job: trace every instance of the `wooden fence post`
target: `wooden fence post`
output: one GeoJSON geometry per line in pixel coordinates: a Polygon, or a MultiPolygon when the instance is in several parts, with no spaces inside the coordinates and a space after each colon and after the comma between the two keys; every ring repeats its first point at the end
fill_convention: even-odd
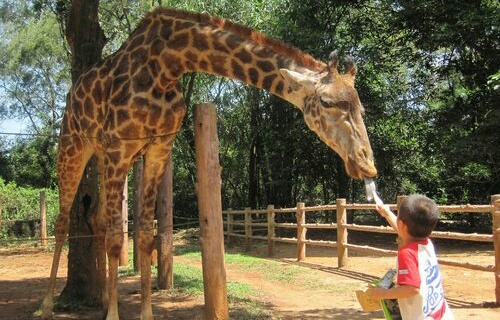
{"type": "Polygon", "coordinates": [[[43,190],[41,191],[40,192],[40,242],[43,247],[47,246],[47,230],[46,209],[46,195],[44,190],[43,190]]]}
{"type": "Polygon", "coordinates": [[[491,196],[492,212],[493,237],[495,260],[495,284],[496,284],[495,288],[496,306],[500,306],[500,194],[491,196]]]}
{"type": "Polygon", "coordinates": [[[274,205],[268,205],[267,210],[267,228],[268,250],[268,256],[271,256],[270,257],[274,255],[274,247],[275,243],[274,239],[275,235],[275,218],[274,205]]]}
{"type": "Polygon", "coordinates": [[[221,189],[221,168],[219,164],[219,143],[217,135],[216,108],[214,104],[197,104],[194,109],[194,129],[197,178],[196,187],[199,211],[200,239],[202,250],[202,263],[205,305],[205,319],[229,319],[226,277],[224,262],[224,252],[221,189]]]}
{"type": "Polygon", "coordinates": [[[306,257],[306,246],[305,242],[306,238],[306,229],[303,225],[305,224],[305,212],[304,208],[306,203],[297,203],[296,209],[297,233],[297,261],[303,261],[306,257]]]}
{"type": "Polygon", "coordinates": [[[226,221],[227,239],[227,245],[230,246],[231,244],[231,235],[233,232],[233,220],[234,222],[233,215],[230,213],[232,212],[232,208],[228,208],[226,211],[226,221]]]}
{"type": "Polygon", "coordinates": [[[252,209],[247,207],[244,209],[245,213],[245,236],[246,250],[249,251],[251,250],[252,238],[251,240],[252,232],[252,220],[251,213],[250,210],[252,209]]]}
{"type": "Polygon", "coordinates": [[[345,246],[348,242],[348,231],[345,226],[347,218],[347,211],[345,206],[346,204],[346,199],[336,199],[336,212],[337,234],[337,239],[338,261],[338,267],[341,268],[347,265],[348,261],[348,250],[345,246]]]}

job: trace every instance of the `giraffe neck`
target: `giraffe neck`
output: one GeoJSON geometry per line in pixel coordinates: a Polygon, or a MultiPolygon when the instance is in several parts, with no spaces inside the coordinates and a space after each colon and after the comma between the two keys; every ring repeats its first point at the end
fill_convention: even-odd
{"type": "MultiPolygon", "coordinates": [[[[149,69],[155,78],[166,87],[173,86],[184,73],[191,72],[201,72],[219,75],[230,78],[240,80],[246,83],[266,90],[289,101],[294,102],[290,95],[279,70],[282,68],[303,73],[322,71],[325,67],[324,64],[292,47],[287,46],[276,40],[268,38],[253,30],[222,19],[210,17],[206,15],[169,9],[159,9],[147,15],[129,39],[124,45],[125,49],[130,55],[132,67],[149,69]],[[141,62],[147,63],[145,67],[141,62]]],[[[137,72],[131,70],[131,75],[137,72]]]]}

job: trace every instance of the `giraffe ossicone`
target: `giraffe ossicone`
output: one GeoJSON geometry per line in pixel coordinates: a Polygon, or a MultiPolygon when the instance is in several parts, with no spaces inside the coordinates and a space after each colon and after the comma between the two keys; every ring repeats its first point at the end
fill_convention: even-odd
{"type": "Polygon", "coordinates": [[[292,103],[303,112],[306,124],[323,141],[340,155],[350,176],[358,179],[376,177],[372,152],[363,120],[363,108],[354,85],[356,65],[348,60],[344,74],[338,71],[338,57],[334,53],[326,64],[302,52],[250,29],[225,20],[202,14],[164,8],[160,8],[146,15],[118,51],[85,72],[73,86],[70,92],[60,134],[57,164],[60,198],[60,212],[56,224],[56,243],[48,291],[42,306],[42,318],[51,318],[56,275],[63,243],[67,237],[70,211],[84,168],[92,155],[96,156],[100,182],[96,235],[97,261],[99,277],[102,284],[101,297],[109,320],[118,318],[117,270],[119,254],[123,239],[121,209],[122,191],[129,167],[138,156],[144,156],[144,202],[139,221],[139,241],[142,295],[141,319],[152,319],[151,296],[151,254],[153,246],[152,222],[158,185],[186,110],[178,80],[186,72],[210,73],[239,80],[270,92],[292,103]],[[105,251],[108,258],[108,276],[106,282],[106,260],[105,251]]]}

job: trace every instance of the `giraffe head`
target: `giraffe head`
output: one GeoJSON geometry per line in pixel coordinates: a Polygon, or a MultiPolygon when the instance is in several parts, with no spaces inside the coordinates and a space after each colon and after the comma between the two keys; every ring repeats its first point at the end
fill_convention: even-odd
{"type": "Polygon", "coordinates": [[[357,68],[351,58],[346,59],[345,73],[340,74],[338,70],[338,55],[334,51],[330,56],[330,60],[326,69],[321,72],[306,71],[302,73],[286,69],[279,69],[289,87],[289,100],[303,111],[305,121],[309,128],[313,131],[330,147],[340,155],[344,162],[348,175],[357,179],[376,177],[377,171],[374,165],[372,151],[363,119],[364,110],[354,85],[357,68]]]}

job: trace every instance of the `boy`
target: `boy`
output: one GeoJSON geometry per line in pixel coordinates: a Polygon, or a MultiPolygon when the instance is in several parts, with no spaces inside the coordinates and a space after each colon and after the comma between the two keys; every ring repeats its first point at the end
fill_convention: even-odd
{"type": "Polygon", "coordinates": [[[402,202],[397,216],[385,205],[377,205],[377,211],[397,230],[400,241],[398,252],[398,264],[397,285],[391,289],[375,288],[370,289],[369,293],[375,300],[398,299],[399,306],[403,320],[445,319],[449,320],[454,318],[444,296],[440,273],[433,245],[429,237],[437,223],[439,213],[436,204],[430,199],[421,195],[410,195],[402,202]]]}

